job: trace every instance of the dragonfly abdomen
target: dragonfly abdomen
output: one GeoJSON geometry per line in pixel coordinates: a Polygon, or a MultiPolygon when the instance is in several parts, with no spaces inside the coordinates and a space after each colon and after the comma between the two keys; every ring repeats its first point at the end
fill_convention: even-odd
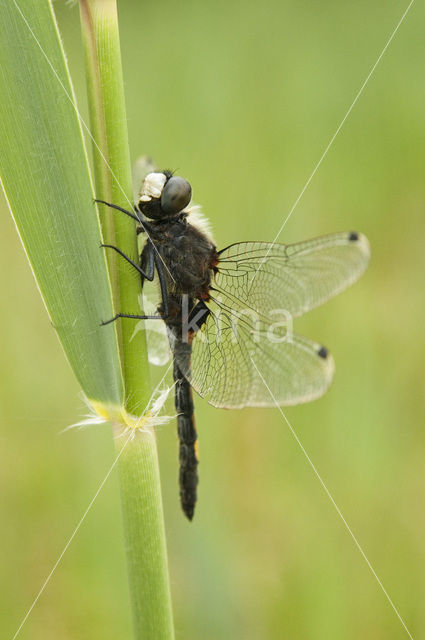
{"type": "Polygon", "coordinates": [[[177,364],[174,362],[175,396],[175,404],[177,412],[178,433],[179,441],[179,454],[180,468],[179,473],[180,495],[182,509],[190,521],[193,517],[197,496],[198,475],[197,468],[198,464],[197,447],[197,435],[194,417],[194,410],[191,386],[181,372],[177,364]]]}

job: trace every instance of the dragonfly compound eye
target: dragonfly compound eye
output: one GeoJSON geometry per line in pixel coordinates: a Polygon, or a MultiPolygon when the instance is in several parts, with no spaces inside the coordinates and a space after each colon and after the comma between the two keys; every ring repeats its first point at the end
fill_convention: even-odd
{"type": "Polygon", "coordinates": [[[164,212],[169,215],[177,213],[183,210],[189,203],[191,199],[191,194],[192,192],[190,184],[183,178],[176,176],[172,176],[167,182],[162,190],[161,201],[161,207],[164,212]]]}

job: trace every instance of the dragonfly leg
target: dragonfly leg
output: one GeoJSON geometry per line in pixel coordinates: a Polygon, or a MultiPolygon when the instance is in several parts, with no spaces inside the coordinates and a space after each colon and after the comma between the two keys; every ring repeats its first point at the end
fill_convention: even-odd
{"type": "Polygon", "coordinates": [[[157,271],[160,284],[161,293],[162,301],[162,309],[164,317],[168,317],[169,313],[169,302],[168,291],[166,283],[166,279],[164,271],[164,265],[160,258],[158,254],[154,254],[155,267],[157,271]]]}
{"type": "Polygon", "coordinates": [[[154,262],[155,251],[154,247],[150,240],[148,240],[143,249],[141,256],[141,267],[144,273],[142,277],[142,288],[145,277],[149,282],[153,281],[154,277],[154,272],[155,260],[154,262]]]}
{"type": "MultiPolygon", "coordinates": [[[[109,207],[122,212],[136,221],[143,226],[143,222],[141,218],[132,212],[129,211],[117,205],[115,205],[99,199],[95,199],[94,202],[104,204],[108,206],[109,207]]],[[[137,208],[136,211],[138,211],[137,208]]]]}
{"type": "Polygon", "coordinates": [[[99,245],[103,248],[110,248],[116,251],[120,255],[132,266],[138,271],[143,278],[152,281],[153,279],[153,273],[148,273],[144,271],[141,267],[130,258],[120,249],[114,245],[106,244],[99,245]]]}
{"type": "Polygon", "coordinates": [[[164,320],[167,318],[169,311],[168,298],[165,280],[161,262],[154,252],[153,245],[148,241],[143,251],[141,260],[142,264],[147,263],[147,269],[145,270],[133,261],[116,246],[103,244],[102,247],[112,248],[118,253],[142,275],[142,284],[145,278],[151,282],[154,278],[154,268],[157,267],[160,282],[163,304],[162,314],[158,315],[147,315],[119,313],[109,320],[100,322],[102,326],[109,324],[115,321],[119,318],[126,318],[142,320],[148,320],[155,319],[164,320]]]}
{"type": "Polygon", "coordinates": [[[152,244],[149,240],[145,246],[142,253],[141,260],[141,264],[144,265],[147,263],[147,268],[145,269],[141,266],[140,266],[130,258],[119,248],[112,244],[102,244],[99,246],[111,249],[117,252],[121,256],[133,267],[139,272],[142,277],[142,286],[145,279],[152,283],[154,276],[154,253],[152,244]]]}
{"type": "Polygon", "coordinates": [[[165,317],[162,315],[143,315],[133,314],[117,313],[114,317],[106,321],[101,321],[101,326],[104,326],[116,321],[117,319],[122,318],[126,318],[142,320],[152,320],[154,319],[165,320],[165,317]]]}
{"type": "Polygon", "coordinates": [[[136,221],[139,225],[136,230],[137,235],[141,233],[150,232],[151,227],[147,221],[142,219],[141,213],[139,208],[135,204],[134,209],[135,213],[127,210],[117,205],[98,199],[94,199],[94,202],[104,204],[109,207],[118,211],[122,212],[136,221]]]}

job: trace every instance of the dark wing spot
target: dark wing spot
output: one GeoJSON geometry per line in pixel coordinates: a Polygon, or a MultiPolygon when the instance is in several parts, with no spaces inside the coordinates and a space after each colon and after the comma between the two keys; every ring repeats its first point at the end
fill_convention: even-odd
{"type": "Polygon", "coordinates": [[[355,242],[359,240],[359,234],[356,232],[350,232],[348,238],[349,241],[351,242],[355,242]]]}
{"type": "Polygon", "coordinates": [[[320,358],[326,359],[327,358],[329,353],[327,349],[323,346],[321,346],[317,353],[320,358]]]}

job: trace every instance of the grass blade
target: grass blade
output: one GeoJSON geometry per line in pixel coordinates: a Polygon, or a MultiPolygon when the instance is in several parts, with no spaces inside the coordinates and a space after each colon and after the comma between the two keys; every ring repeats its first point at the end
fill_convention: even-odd
{"type": "Polygon", "coordinates": [[[74,106],[74,98],[64,55],[50,4],[47,0],[22,0],[0,2],[0,22],[2,26],[2,37],[0,41],[0,75],[2,82],[0,102],[0,171],[3,188],[48,312],[69,361],[88,399],[108,404],[121,405],[123,390],[115,327],[101,327],[100,322],[113,314],[110,289],[104,257],[99,247],[101,241],[100,228],[93,201],[93,193],[80,125],[74,106]]]}

